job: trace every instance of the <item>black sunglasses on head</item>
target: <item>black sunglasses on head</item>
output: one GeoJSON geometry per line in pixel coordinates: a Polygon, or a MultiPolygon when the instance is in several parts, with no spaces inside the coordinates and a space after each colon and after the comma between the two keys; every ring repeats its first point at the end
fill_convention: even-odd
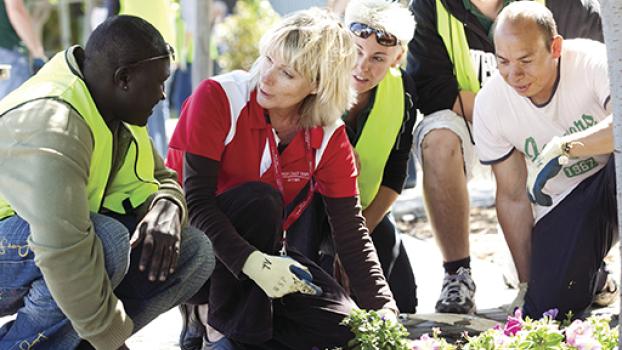
{"type": "Polygon", "coordinates": [[[120,65],[123,66],[128,67],[135,66],[148,62],[166,58],[169,58],[171,63],[175,60],[175,53],[174,49],[171,45],[167,43],[166,46],[167,53],[166,54],[158,55],[156,56],[143,59],[133,62],[120,65]]]}
{"type": "Polygon", "coordinates": [[[390,34],[378,29],[373,28],[365,24],[357,22],[350,23],[350,31],[356,36],[364,39],[368,38],[372,34],[376,34],[376,40],[380,45],[389,47],[396,46],[399,42],[395,35],[390,34]]]}

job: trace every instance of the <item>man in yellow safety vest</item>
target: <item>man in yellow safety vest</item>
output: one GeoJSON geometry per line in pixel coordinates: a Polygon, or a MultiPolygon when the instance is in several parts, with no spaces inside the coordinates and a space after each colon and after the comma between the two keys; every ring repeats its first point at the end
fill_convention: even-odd
{"type": "Polygon", "coordinates": [[[0,102],[0,276],[0,316],[17,314],[15,320],[0,327],[0,349],[11,349],[37,344],[47,349],[73,349],[77,348],[124,349],[126,340],[161,313],[189,299],[206,282],[215,264],[210,242],[204,234],[187,226],[187,208],[174,172],[164,167],[147,134],[145,126],[155,104],[163,98],[162,86],[168,75],[173,52],[157,30],[143,19],[130,16],[118,16],[105,21],[91,35],[85,47],[74,46],[54,56],[37,74],[0,102]]]}

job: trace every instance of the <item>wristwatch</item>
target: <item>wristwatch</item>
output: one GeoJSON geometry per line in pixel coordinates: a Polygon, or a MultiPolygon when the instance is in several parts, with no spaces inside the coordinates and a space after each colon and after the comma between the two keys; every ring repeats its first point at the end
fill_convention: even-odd
{"type": "Polygon", "coordinates": [[[565,142],[563,143],[562,143],[560,148],[561,148],[562,155],[567,157],[571,157],[570,154],[570,153],[572,146],[572,142],[565,142]]]}

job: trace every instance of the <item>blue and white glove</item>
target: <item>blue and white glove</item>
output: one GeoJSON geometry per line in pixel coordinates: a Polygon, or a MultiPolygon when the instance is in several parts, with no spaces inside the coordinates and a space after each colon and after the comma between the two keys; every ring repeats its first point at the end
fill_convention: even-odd
{"type": "Polygon", "coordinates": [[[542,206],[552,206],[552,201],[551,197],[542,191],[548,180],[556,176],[564,165],[568,164],[569,157],[565,150],[567,142],[563,137],[556,137],[552,138],[535,160],[528,167],[527,192],[530,201],[542,206]]]}
{"type": "Polygon", "coordinates": [[[242,269],[242,271],[260,287],[266,294],[269,298],[280,298],[288,294],[298,292],[310,295],[321,295],[323,290],[312,282],[313,278],[307,267],[306,267],[289,257],[282,257],[265,254],[259,251],[254,251],[247,259],[242,269]]]}

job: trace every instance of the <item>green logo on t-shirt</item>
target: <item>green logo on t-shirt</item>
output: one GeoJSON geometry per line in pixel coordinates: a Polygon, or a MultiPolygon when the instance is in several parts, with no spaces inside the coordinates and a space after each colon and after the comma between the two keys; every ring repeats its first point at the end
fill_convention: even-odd
{"type": "Polygon", "coordinates": [[[526,157],[532,161],[536,159],[539,154],[538,146],[534,138],[533,137],[529,137],[525,140],[524,147],[524,153],[526,157]]]}
{"type": "Polygon", "coordinates": [[[569,166],[563,167],[563,171],[568,178],[578,176],[587,172],[597,167],[599,163],[592,157],[579,161],[569,166]]]}
{"type": "MultiPolygon", "coordinates": [[[[587,129],[597,124],[597,122],[593,116],[585,114],[583,114],[580,118],[574,121],[571,126],[566,129],[564,135],[567,135],[586,130],[587,129]]],[[[542,148],[539,148],[536,141],[531,135],[530,137],[526,138],[524,144],[524,153],[527,159],[533,161],[538,157],[539,153],[542,148]]],[[[566,168],[570,168],[578,163],[576,163],[566,168]]],[[[566,174],[571,177],[568,173],[566,174]]]]}
{"type": "Polygon", "coordinates": [[[565,135],[567,135],[586,130],[587,129],[591,127],[597,123],[593,116],[589,115],[583,114],[580,119],[578,119],[572,123],[574,124],[568,128],[564,134],[565,135]]]}

